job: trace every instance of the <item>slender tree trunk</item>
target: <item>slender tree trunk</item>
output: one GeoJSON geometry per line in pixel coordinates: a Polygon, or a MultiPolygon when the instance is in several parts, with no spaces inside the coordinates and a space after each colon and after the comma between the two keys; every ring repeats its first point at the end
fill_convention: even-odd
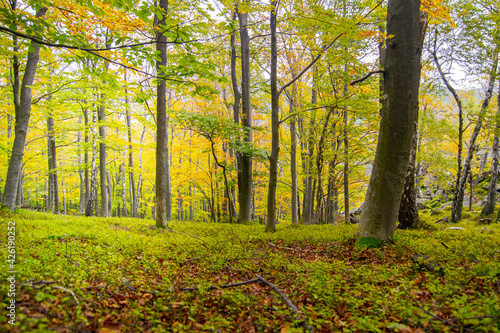
{"type": "MultiPolygon", "coordinates": [[[[93,215],[94,209],[97,209],[97,199],[96,201],[97,193],[97,169],[96,164],[97,146],[96,141],[93,137],[92,142],[92,151],[91,172],[89,184],[88,189],[88,198],[86,204],[85,215],[88,217],[93,215]]],[[[93,117],[95,123],[95,113],[93,117]]],[[[96,211],[96,215],[98,215],[97,213],[96,211]]]]}
{"type": "MultiPolygon", "coordinates": [[[[10,210],[14,210],[16,206],[16,200],[19,180],[21,173],[21,168],[24,154],[24,150],[29,123],[31,107],[32,87],[38,63],[40,47],[37,43],[32,42],[32,52],[29,52],[24,75],[20,91],[19,107],[16,112],[15,136],[10,159],[2,201],[2,205],[7,206],[10,210]]],[[[43,7],[35,14],[38,18],[43,17],[47,11],[47,7],[43,7]]]]}
{"type": "MultiPolygon", "coordinates": [[[[127,203],[127,195],[126,178],[125,163],[124,161],[121,165],[120,169],[121,173],[122,196],[122,206],[123,206],[122,210],[121,215],[125,217],[128,217],[127,203]]],[[[123,157],[125,161],[125,156],[123,157]]],[[[125,151],[124,154],[125,155],[125,151]]]]}
{"type": "Polygon", "coordinates": [[[497,97],[497,108],[495,120],[495,129],[493,142],[492,149],[492,155],[491,176],[489,188],[487,196],[487,201],[481,212],[481,215],[490,215],[494,213],[496,202],[496,197],[497,193],[496,190],[498,178],[499,169],[498,165],[499,153],[499,143],[500,121],[500,79],[499,81],[499,89],[497,97]]]}
{"type": "MultiPolygon", "coordinates": [[[[130,112],[130,108],[128,96],[128,89],[125,89],[125,93],[126,95],[125,99],[126,105],[125,109],[126,111],[127,135],[128,143],[128,157],[129,177],[130,191],[131,213],[131,217],[138,218],[138,212],[136,204],[136,191],[134,175],[134,171],[133,148],[131,119],[130,112]]],[[[127,83],[127,77],[125,71],[124,78],[127,83]]]]}
{"type": "Polygon", "coordinates": [[[278,160],[280,148],[279,137],[279,95],[277,77],[277,41],[276,30],[277,24],[276,20],[277,16],[277,1],[272,0],[271,3],[270,24],[271,36],[271,73],[270,77],[271,93],[271,133],[272,137],[271,142],[271,153],[269,157],[270,162],[269,181],[268,187],[266,231],[270,231],[274,232],[276,229],[276,192],[278,173],[278,160]]]}
{"type": "MultiPolygon", "coordinates": [[[[297,144],[296,123],[295,116],[293,116],[290,121],[291,150],[290,154],[291,162],[291,174],[292,196],[291,200],[292,208],[291,206],[292,218],[292,224],[298,224],[298,189],[297,174],[296,151],[297,144]]],[[[290,114],[293,114],[294,110],[295,85],[292,89],[292,96],[290,102],[290,114]]]]}
{"type": "Polygon", "coordinates": [[[50,208],[54,214],[59,214],[59,193],[57,171],[57,160],[56,147],[54,135],[54,120],[52,116],[52,110],[50,110],[49,115],[47,119],[48,141],[48,154],[49,176],[49,193],[52,193],[51,199],[49,202],[49,210],[50,208]]]}
{"type": "MultiPolygon", "coordinates": [[[[343,134],[344,140],[343,138],[344,148],[344,167],[343,174],[344,196],[344,219],[345,223],[350,223],[349,209],[350,211],[349,202],[349,149],[348,126],[348,114],[346,109],[343,113],[344,129],[343,134]]],[[[344,93],[346,97],[348,92],[348,87],[346,84],[344,87],[344,93]]]]}
{"type": "MultiPolygon", "coordinates": [[[[80,215],[84,213],[85,207],[85,186],[84,173],[82,167],[82,161],[81,152],[79,148],[78,151],[78,163],[79,169],[78,171],[80,183],[80,194],[79,203],[78,214],[80,215]]],[[[81,147],[81,132],[79,129],[77,133],[77,138],[78,146],[81,147]]],[[[80,116],[78,119],[79,128],[81,126],[82,122],[82,120],[80,116]]]]}
{"type": "Polygon", "coordinates": [[[84,139],[85,144],[84,147],[85,147],[84,154],[84,163],[85,167],[84,174],[84,183],[85,193],[84,212],[85,212],[90,195],[90,186],[89,163],[89,151],[88,147],[89,139],[89,120],[88,109],[84,109],[83,111],[84,117],[85,130],[84,139]]]}
{"type": "Polygon", "coordinates": [[[397,216],[404,187],[405,177],[409,162],[415,122],[418,111],[418,96],[421,66],[420,61],[422,49],[420,45],[420,0],[389,0],[387,14],[387,33],[395,36],[387,41],[387,55],[384,76],[385,89],[384,94],[387,98],[381,113],[381,122],[375,158],[363,209],[357,233],[358,237],[371,237],[386,241],[391,238],[396,228],[397,216]]]}
{"type": "Polygon", "coordinates": [[[167,106],[166,95],[166,81],[161,77],[165,75],[165,67],[167,64],[167,49],[166,45],[167,39],[163,34],[163,30],[166,29],[166,16],[168,12],[168,0],[159,0],[159,8],[162,12],[162,19],[156,18],[156,24],[157,28],[156,37],[156,49],[159,54],[160,59],[156,63],[156,68],[159,78],[157,84],[157,135],[156,158],[156,228],[168,228],[168,223],[172,218],[172,202],[169,175],[169,166],[168,127],[168,119],[166,111],[167,106]]]}
{"type": "MultiPolygon", "coordinates": [[[[468,150],[457,190],[454,194],[450,222],[457,223],[461,220],[465,190],[469,174],[471,171],[471,166],[477,138],[482,128],[482,126],[492,95],[496,78],[496,73],[498,65],[498,53],[494,55],[493,65],[490,74],[488,86],[485,96],[482,103],[480,112],[478,116],[478,120],[475,126],[469,142],[468,150]]],[[[498,52],[498,50],[494,51],[498,52]]]]}
{"type": "MultiPolygon", "coordinates": [[[[107,179],[106,152],[106,125],[105,127],[106,116],[105,95],[101,93],[100,96],[100,104],[98,108],[99,134],[100,141],[99,144],[99,168],[101,196],[101,216],[105,217],[109,216],[109,203],[107,202],[111,200],[108,195],[108,188],[106,180],[107,179]]],[[[105,62],[105,70],[107,71],[109,67],[109,62],[105,62]]]]}
{"type": "MultiPolygon", "coordinates": [[[[313,109],[312,119],[309,126],[309,132],[307,135],[307,142],[304,148],[307,153],[303,155],[304,174],[306,174],[305,181],[305,189],[303,203],[303,220],[304,224],[308,225],[312,223],[313,205],[314,201],[313,180],[312,174],[313,170],[313,160],[315,141],[315,121],[316,111],[313,109]]],[[[314,108],[317,102],[317,93],[316,86],[315,71],[313,71],[311,98],[311,104],[314,108]]],[[[304,138],[307,134],[303,132],[304,138]]]]}

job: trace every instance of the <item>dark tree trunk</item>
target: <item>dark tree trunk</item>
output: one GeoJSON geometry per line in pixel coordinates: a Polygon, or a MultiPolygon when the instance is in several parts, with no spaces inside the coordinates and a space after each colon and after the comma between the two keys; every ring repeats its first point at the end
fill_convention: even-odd
{"type": "Polygon", "coordinates": [[[50,208],[54,214],[59,214],[59,192],[57,172],[57,160],[56,147],[54,133],[54,120],[52,116],[52,110],[51,110],[47,119],[48,153],[49,179],[48,189],[50,194],[49,197],[49,210],[50,208]]]}
{"type": "Polygon", "coordinates": [[[357,233],[358,237],[371,237],[386,241],[392,237],[396,228],[398,212],[403,191],[406,173],[409,163],[412,141],[415,129],[414,125],[418,114],[418,97],[421,65],[420,61],[422,49],[420,43],[420,0],[389,0],[387,14],[387,34],[395,36],[387,41],[387,50],[386,65],[384,75],[384,97],[387,98],[381,113],[381,122],[375,158],[369,184],[357,233]]]}
{"type": "MultiPolygon", "coordinates": [[[[21,176],[21,170],[27,133],[29,124],[32,98],[32,87],[38,64],[40,47],[37,43],[32,42],[32,52],[28,53],[25,71],[20,91],[19,106],[16,111],[15,118],[15,136],[9,163],[3,197],[2,204],[6,206],[11,210],[14,210],[16,206],[16,199],[18,190],[19,180],[21,176]]],[[[47,11],[47,7],[43,7],[35,14],[38,18],[43,17],[47,11]]]]}
{"type": "MultiPolygon", "coordinates": [[[[418,138],[417,134],[418,126],[418,110],[417,112],[417,119],[414,125],[414,135],[412,141],[411,153],[402,197],[399,210],[398,218],[400,223],[397,228],[404,229],[408,229],[417,225],[419,221],[418,211],[416,205],[417,194],[415,186],[415,180],[416,172],[415,168],[418,138]]],[[[423,47],[423,44],[427,27],[428,19],[427,13],[421,11],[420,16],[420,46],[423,47]]]]}
{"type": "Polygon", "coordinates": [[[494,213],[496,202],[496,197],[497,193],[496,190],[499,170],[498,166],[499,152],[499,142],[500,120],[500,82],[499,84],[499,89],[497,99],[497,105],[495,129],[493,142],[492,149],[492,155],[491,176],[489,188],[487,196],[487,201],[481,212],[481,215],[490,215],[494,213]]]}
{"type": "Polygon", "coordinates": [[[166,16],[168,12],[168,0],[159,0],[159,8],[162,12],[161,19],[156,18],[156,25],[158,30],[156,33],[156,49],[159,54],[160,59],[156,63],[156,68],[159,78],[157,82],[157,129],[156,162],[156,228],[168,228],[168,223],[172,218],[172,203],[169,173],[168,121],[166,110],[167,108],[166,93],[166,80],[161,77],[165,75],[165,67],[167,64],[167,49],[166,45],[167,39],[162,33],[166,28],[166,16]]]}
{"type": "MultiPolygon", "coordinates": [[[[243,140],[248,143],[252,143],[252,118],[251,105],[250,84],[251,80],[250,73],[250,60],[249,39],[247,27],[248,21],[248,10],[243,13],[238,11],[238,15],[240,27],[241,53],[241,68],[242,72],[241,89],[242,114],[241,121],[245,131],[243,140]]],[[[240,224],[251,220],[252,196],[252,156],[248,154],[243,153],[239,154],[238,177],[239,205],[239,212],[238,216],[240,224]]]]}
{"type": "Polygon", "coordinates": [[[89,152],[88,148],[89,138],[89,120],[88,109],[84,109],[83,111],[84,115],[85,131],[85,135],[84,140],[85,140],[84,161],[85,168],[84,173],[84,181],[85,197],[84,208],[83,212],[85,212],[90,195],[90,186],[89,163],[89,152]]]}
{"type": "Polygon", "coordinates": [[[271,133],[272,137],[271,142],[271,153],[269,157],[270,165],[267,204],[267,212],[266,231],[270,231],[274,232],[276,229],[276,192],[278,173],[278,160],[280,147],[279,138],[279,95],[277,77],[277,40],[276,31],[277,23],[276,21],[278,8],[277,7],[277,1],[272,1],[271,4],[270,22],[271,38],[271,72],[270,76],[271,94],[271,133]]]}

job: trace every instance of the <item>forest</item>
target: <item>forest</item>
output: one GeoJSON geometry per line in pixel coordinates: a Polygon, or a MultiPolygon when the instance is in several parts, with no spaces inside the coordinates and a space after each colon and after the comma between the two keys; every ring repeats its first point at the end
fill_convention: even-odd
{"type": "Polygon", "coordinates": [[[193,332],[500,332],[500,248],[498,164],[500,125],[500,4],[495,0],[240,0],[2,0],[0,6],[0,228],[1,260],[0,327],[13,332],[193,332]]]}

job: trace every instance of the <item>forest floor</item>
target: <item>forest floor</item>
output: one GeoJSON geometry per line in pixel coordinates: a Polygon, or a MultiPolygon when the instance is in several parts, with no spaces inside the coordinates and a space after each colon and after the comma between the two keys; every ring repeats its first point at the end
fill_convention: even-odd
{"type": "Polygon", "coordinates": [[[125,218],[91,218],[48,214],[22,210],[16,213],[2,212],[0,216],[1,272],[0,297],[0,331],[25,332],[194,332],[340,332],[500,332],[500,223],[478,226],[478,215],[468,213],[469,219],[452,226],[466,229],[447,229],[449,224],[433,224],[441,215],[420,214],[425,226],[419,230],[397,231],[393,241],[378,249],[357,248],[354,244],[355,225],[279,225],[277,233],[266,233],[261,225],[216,224],[189,222],[172,222],[169,230],[155,229],[154,221],[125,218]],[[9,324],[6,310],[12,299],[16,301],[15,326],[9,324]],[[15,296],[9,294],[9,283],[4,283],[15,269],[15,296]],[[15,240],[8,246],[9,222],[15,222],[15,240]],[[15,244],[15,262],[10,262],[7,253],[15,244]],[[414,255],[429,256],[416,261],[414,255]]]}

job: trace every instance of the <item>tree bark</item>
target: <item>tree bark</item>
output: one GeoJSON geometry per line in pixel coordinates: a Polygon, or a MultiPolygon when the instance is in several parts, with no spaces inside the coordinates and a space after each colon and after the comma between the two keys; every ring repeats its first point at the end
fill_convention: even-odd
{"type": "MultiPolygon", "coordinates": [[[[292,195],[291,202],[292,224],[298,224],[298,188],[297,175],[296,150],[297,144],[296,123],[295,116],[292,116],[290,123],[291,149],[290,154],[291,162],[291,175],[292,195]]],[[[295,86],[293,86],[290,101],[290,109],[289,113],[293,114],[294,110],[295,86]]]]}
{"type": "Polygon", "coordinates": [[[487,196],[487,201],[481,212],[481,215],[490,215],[494,213],[496,202],[496,197],[497,193],[496,189],[497,185],[499,169],[498,167],[499,151],[499,143],[500,121],[500,80],[499,82],[499,89],[497,97],[497,108],[495,120],[495,129],[493,142],[492,149],[492,155],[491,176],[489,188],[487,196]]]}
{"type": "MultiPolygon", "coordinates": [[[[419,221],[418,211],[416,205],[417,194],[415,186],[415,182],[416,172],[415,168],[418,138],[417,134],[418,126],[418,110],[417,113],[417,119],[414,125],[414,135],[412,141],[411,153],[404,188],[403,194],[400,205],[398,217],[400,223],[397,228],[404,229],[408,229],[417,225],[419,221]]],[[[428,21],[428,15],[424,12],[420,12],[420,46],[423,47],[424,40],[428,21]]]]}
{"type": "Polygon", "coordinates": [[[166,111],[167,107],[166,94],[166,83],[163,77],[165,74],[165,67],[167,64],[167,48],[166,46],[167,38],[162,34],[166,24],[166,16],[168,12],[168,0],[159,0],[159,8],[162,12],[162,19],[156,18],[156,49],[159,54],[159,59],[156,63],[156,70],[159,77],[157,84],[157,129],[156,162],[156,228],[168,228],[168,223],[172,218],[172,202],[169,175],[169,166],[168,127],[168,119],[166,111]]]}
{"type": "MultiPolygon", "coordinates": [[[[16,200],[18,189],[18,184],[21,173],[21,168],[24,154],[24,150],[30,117],[32,94],[32,87],[38,64],[40,47],[38,43],[32,42],[33,51],[28,53],[25,71],[21,86],[20,92],[19,107],[16,112],[15,136],[10,159],[2,201],[2,205],[7,206],[10,210],[14,210],[16,206],[16,200]]],[[[47,11],[47,7],[43,7],[36,12],[36,18],[43,17],[47,11]]]]}
{"type": "MultiPolygon", "coordinates": [[[[242,73],[241,88],[241,93],[242,111],[241,122],[245,130],[243,140],[248,143],[252,143],[252,120],[251,103],[250,84],[251,80],[250,71],[250,60],[249,39],[247,26],[248,22],[248,9],[243,13],[238,10],[238,14],[240,29],[241,51],[241,69],[242,73]]],[[[252,155],[241,152],[238,159],[239,164],[238,169],[239,212],[238,217],[240,224],[251,220],[252,198],[252,155]]],[[[248,0],[244,0],[243,4],[247,4],[248,0]]]]}
{"type": "MultiPolygon", "coordinates": [[[[99,127],[99,167],[101,198],[101,216],[105,217],[109,217],[109,204],[108,202],[110,199],[108,195],[107,177],[106,154],[106,127],[104,124],[106,120],[106,116],[105,95],[101,92],[99,99],[98,115],[99,127]]],[[[105,62],[105,70],[107,71],[109,67],[109,62],[105,62]]]]}
{"type": "MultiPolygon", "coordinates": [[[[126,105],[125,112],[126,110],[127,135],[128,143],[128,160],[129,174],[130,194],[131,210],[130,216],[136,218],[138,217],[138,212],[136,204],[136,191],[134,175],[134,171],[133,148],[131,119],[130,112],[130,108],[128,96],[128,89],[125,89],[125,93],[126,97],[125,99],[126,105]]],[[[127,83],[127,77],[125,71],[124,78],[127,83]]]]}
{"type": "Polygon", "coordinates": [[[279,95],[277,77],[277,41],[276,30],[277,24],[276,20],[277,16],[277,1],[272,0],[271,3],[270,24],[271,36],[271,72],[270,76],[271,96],[271,133],[272,137],[271,142],[271,153],[269,157],[270,165],[267,204],[267,212],[266,231],[276,232],[276,192],[278,173],[278,160],[280,148],[279,137],[279,95]]]}
{"type": "Polygon", "coordinates": [[[373,168],[357,233],[357,237],[372,237],[387,242],[393,235],[396,228],[397,217],[404,186],[405,177],[409,162],[415,123],[418,111],[418,97],[421,66],[420,62],[422,49],[419,42],[420,38],[420,0],[389,0],[387,14],[387,34],[395,36],[387,41],[387,54],[384,78],[386,102],[381,113],[381,121],[376,153],[373,168]]]}
{"type": "MultiPolygon", "coordinates": [[[[94,209],[97,208],[97,203],[96,199],[97,195],[97,169],[96,165],[97,145],[93,134],[92,143],[92,153],[91,172],[88,189],[88,198],[86,203],[85,216],[89,217],[93,215],[94,209]]],[[[93,118],[95,124],[96,118],[94,113],[93,118]]],[[[86,121],[88,118],[86,116],[86,121]]]]}
{"type": "Polygon", "coordinates": [[[53,213],[58,214],[60,210],[59,205],[59,193],[57,171],[57,160],[56,147],[54,135],[54,120],[52,114],[52,110],[50,110],[47,119],[47,126],[48,148],[49,183],[48,187],[51,194],[51,199],[49,203],[49,208],[53,213]]]}

